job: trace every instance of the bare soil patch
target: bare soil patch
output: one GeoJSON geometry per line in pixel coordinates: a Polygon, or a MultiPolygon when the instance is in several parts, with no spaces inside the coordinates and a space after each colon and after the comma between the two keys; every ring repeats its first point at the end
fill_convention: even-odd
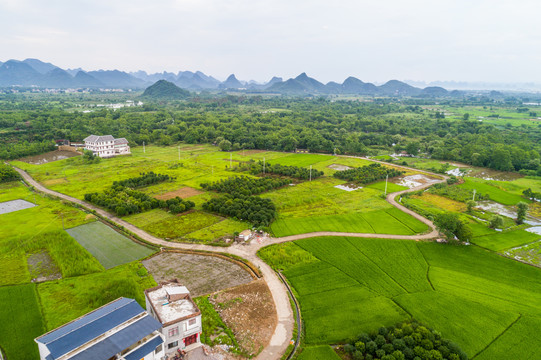
{"type": "Polygon", "coordinates": [[[250,282],[253,280],[252,276],[239,265],[227,260],[213,256],[187,254],[172,252],[164,252],[143,261],[143,264],[146,268],[153,276],[156,282],[178,278],[190,291],[192,296],[196,297],[250,282]]]}
{"type": "Polygon", "coordinates": [[[183,198],[182,199],[201,194],[204,192],[190,187],[184,187],[177,190],[169,192],[155,196],[156,199],[161,200],[166,200],[174,198],[178,196],[178,197],[183,198]]]}
{"type": "Polygon", "coordinates": [[[328,168],[339,171],[342,171],[351,169],[352,167],[344,165],[338,164],[332,164],[326,167],[328,167],[328,168]]]}
{"type": "Polygon", "coordinates": [[[46,251],[43,252],[32,254],[28,256],[27,261],[28,266],[31,277],[33,282],[40,282],[58,279],[62,278],[61,272],[57,265],[46,251]]]}
{"type": "Polygon", "coordinates": [[[398,177],[392,180],[392,182],[402,186],[407,186],[405,187],[411,188],[423,185],[429,183],[434,183],[440,180],[440,179],[434,176],[423,174],[414,174],[416,175],[411,175],[398,177]]]}
{"type": "Polygon", "coordinates": [[[255,355],[261,351],[269,342],[277,324],[277,317],[271,293],[263,279],[259,279],[246,284],[240,285],[233,288],[222,291],[209,297],[209,301],[213,304],[223,320],[233,332],[240,346],[251,354],[255,355]]]}
{"type": "Polygon", "coordinates": [[[80,154],[76,152],[61,150],[57,150],[49,152],[42,154],[33,156],[25,157],[18,160],[32,164],[38,165],[50,162],[64,159],[72,157],[79,156],[80,154]]]}

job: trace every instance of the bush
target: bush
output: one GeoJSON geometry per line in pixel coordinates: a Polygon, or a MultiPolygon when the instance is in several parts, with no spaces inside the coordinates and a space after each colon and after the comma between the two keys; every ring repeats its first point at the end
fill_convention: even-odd
{"type": "Polygon", "coordinates": [[[0,162],[0,183],[1,183],[18,180],[20,177],[19,173],[16,171],[10,166],[6,164],[0,162]]]}
{"type": "Polygon", "coordinates": [[[262,178],[251,178],[244,176],[238,176],[210,183],[201,183],[201,187],[207,190],[211,190],[223,193],[228,193],[237,197],[240,196],[247,196],[256,195],[273,189],[282,187],[289,184],[290,180],[284,179],[272,178],[268,177],[262,178]]]}
{"type": "Polygon", "coordinates": [[[373,164],[337,172],[333,175],[334,177],[352,182],[360,183],[365,184],[377,181],[378,180],[385,179],[387,176],[392,177],[400,176],[406,172],[398,170],[391,168],[385,167],[378,163],[373,163],[373,164]]]}

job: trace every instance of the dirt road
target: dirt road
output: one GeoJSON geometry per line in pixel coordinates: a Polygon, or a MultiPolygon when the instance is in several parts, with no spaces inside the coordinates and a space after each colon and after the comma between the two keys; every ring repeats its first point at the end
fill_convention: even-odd
{"type": "MultiPolygon", "coordinates": [[[[280,359],[286,350],[292,337],[294,322],[294,318],[286,288],[272,269],[256,255],[260,248],[272,244],[319,236],[342,236],[393,239],[406,239],[415,240],[436,238],[438,234],[431,221],[408,209],[398,203],[395,198],[403,193],[420,190],[433,185],[433,183],[424,184],[415,188],[389,194],[386,199],[390,204],[407,213],[426,224],[432,229],[431,233],[409,236],[378,234],[331,232],[317,232],[290,236],[279,238],[271,238],[267,243],[247,245],[233,245],[228,248],[216,247],[205,245],[178,243],[166,241],[156,237],[133,225],[91,204],[84,201],[49,189],[38,183],[27,173],[20,169],[14,168],[22,176],[26,183],[35,188],[36,190],[79,205],[86,209],[95,211],[101,217],[106,218],[140,237],[143,240],[161,247],[183,249],[198,250],[232,254],[243,257],[259,267],[271,292],[277,313],[278,322],[269,345],[255,358],[261,360],[271,360],[280,359]]],[[[431,175],[435,174],[424,172],[431,175]]]]}

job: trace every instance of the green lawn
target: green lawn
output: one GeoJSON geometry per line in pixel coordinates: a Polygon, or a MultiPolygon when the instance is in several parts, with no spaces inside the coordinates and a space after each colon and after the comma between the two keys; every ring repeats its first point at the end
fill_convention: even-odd
{"type": "Polygon", "coordinates": [[[258,252],[261,258],[275,268],[281,269],[293,288],[300,303],[305,327],[305,342],[307,346],[342,343],[354,339],[361,332],[370,332],[412,317],[424,322],[458,344],[471,358],[478,354],[484,359],[536,358],[532,349],[539,349],[539,338],[534,330],[541,318],[541,270],[503,257],[474,246],[461,246],[401,240],[322,237],[298,240],[292,244],[273,245],[258,252]],[[509,355],[505,349],[513,347],[509,355]]]}
{"type": "Polygon", "coordinates": [[[108,226],[100,222],[94,222],[66,230],[74,238],[87,250],[98,259],[99,262],[107,269],[136,260],[143,258],[151,254],[156,251],[144,246],[136,243],[112,229],[108,226]]]}
{"type": "Polygon", "coordinates": [[[0,287],[0,346],[4,351],[8,360],[16,360],[39,359],[38,347],[33,339],[41,335],[45,329],[41,316],[35,284],[25,284],[27,285],[10,286],[0,287]]]}

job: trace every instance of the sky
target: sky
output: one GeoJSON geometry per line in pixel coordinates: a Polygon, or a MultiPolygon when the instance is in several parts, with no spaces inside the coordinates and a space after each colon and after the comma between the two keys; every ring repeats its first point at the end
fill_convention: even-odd
{"type": "Polygon", "coordinates": [[[267,81],[273,76],[294,77],[303,72],[324,82],[333,81],[341,82],[350,75],[365,81],[384,82],[390,79],[428,81],[443,80],[498,82],[541,82],[541,22],[539,18],[541,3],[527,0],[369,0],[143,0],[0,0],[0,60],[35,58],[66,68],[82,68],[86,70],[113,69],[128,71],[144,70],[148,72],[199,70],[223,80],[232,72],[241,80],[267,81]]]}

